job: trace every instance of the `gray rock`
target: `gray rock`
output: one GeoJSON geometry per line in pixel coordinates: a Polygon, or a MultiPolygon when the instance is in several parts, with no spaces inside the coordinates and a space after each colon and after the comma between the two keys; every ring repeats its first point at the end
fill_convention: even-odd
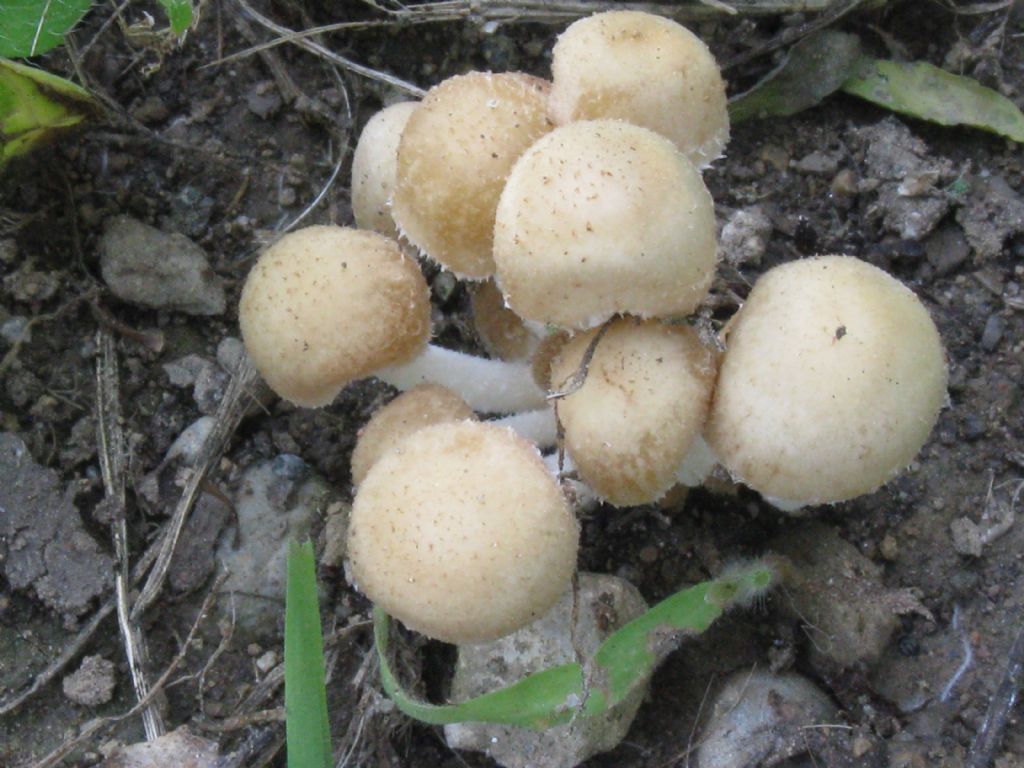
{"type": "Polygon", "coordinates": [[[991,259],[1000,255],[1004,244],[1010,237],[1024,231],[1024,198],[1012,188],[1002,176],[983,172],[969,178],[970,193],[956,214],[957,221],[963,228],[966,237],[979,259],[991,259]]]}
{"type": "Polygon", "coordinates": [[[231,597],[220,601],[221,608],[234,616],[237,628],[250,631],[273,631],[282,619],[286,579],[286,563],[289,544],[292,540],[301,541],[309,536],[313,523],[326,500],[328,489],[323,480],[307,471],[299,473],[291,471],[293,462],[274,459],[252,467],[244,474],[235,503],[237,527],[222,538],[216,555],[229,574],[221,589],[231,597]]]}
{"type": "Polygon", "coordinates": [[[227,372],[232,373],[236,370],[244,358],[245,350],[243,342],[239,338],[229,336],[222,339],[219,343],[216,352],[216,358],[219,365],[227,372]]]}
{"type": "MultiPolygon", "coordinates": [[[[463,723],[445,726],[445,737],[449,747],[485,752],[505,768],[571,768],[594,754],[611,749],[623,739],[646,692],[646,683],[619,705],[600,717],[584,719],[543,731],[535,731],[493,724],[463,723]]],[[[461,646],[450,697],[457,702],[509,685],[536,671],[576,660],[569,628],[573,605],[572,594],[569,590],[548,614],[513,634],[490,643],[461,646]]],[[[615,576],[580,573],[576,644],[584,655],[592,654],[608,635],[646,610],[646,605],[633,585],[615,576]]]]}
{"type": "Polygon", "coordinates": [[[987,318],[979,344],[984,350],[990,352],[995,351],[999,344],[1003,336],[1005,329],[1005,322],[1000,314],[994,313],[987,318]]]}
{"type": "Polygon", "coordinates": [[[793,163],[793,168],[802,173],[820,175],[831,175],[835,174],[839,166],[839,157],[834,154],[830,154],[818,151],[814,151],[793,163]]]}
{"type": "Polygon", "coordinates": [[[197,354],[190,354],[167,363],[162,366],[172,386],[181,388],[192,387],[203,370],[213,365],[210,361],[197,354]]]}
{"type": "Polygon", "coordinates": [[[86,656],[79,669],[62,680],[62,688],[66,697],[76,704],[91,707],[99,706],[110,701],[116,684],[114,663],[99,656],[86,656]]]}
{"type": "Polygon", "coordinates": [[[231,376],[218,366],[211,364],[200,371],[196,379],[193,389],[193,398],[200,412],[207,415],[213,415],[217,410],[227,389],[231,376]]]}
{"type": "Polygon", "coordinates": [[[958,226],[948,225],[940,228],[930,235],[925,243],[925,249],[928,262],[934,269],[937,276],[944,276],[953,272],[967,261],[970,253],[970,249],[962,231],[958,226]]]}
{"type": "Polygon", "coordinates": [[[109,222],[99,244],[102,276],[114,294],[125,301],[156,309],[179,310],[191,315],[221,315],[226,309],[226,296],[220,280],[211,270],[205,252],[184,235],[165,233],[127,216],[117,216],[109,222]]]}
{"type": "Polygon", "coordinates": [[[83,613],[94,599],[104,594],[111,585],[114,563],[85,529],[73,501],[73,491],[62,492],[58,473],[34,463],[22,438],[10,433],[0,433],[0,570],[12,588],[20,590],[34,587],[38,597],[52,609],[74,615],[83,613]]]}
{"type": "Polygon", "coordinates": [[[713,701],[697,755],[699,768],[747,768],[751,766],[776,765],[783,760],[805,754],[809,743],[804,729],[809,726],[836,722],[836,709],[825,694],[807,679],[795,674],[776,674],[754,670],[744,670],[733,675],[725,683],[713,701]]]}
{"type": "Polygon", "coordinates": [[[28,324],[29,320],[24,316],[16,315],[4,320],[0,327],[0,336],[10,343],[22,343],[27,344],[31,342],[32,336],[31,328],[28,324]]]}
{"type": "Polygon", "coordinates": [[[729,264],[738,268],[748,265],[755,266],[760,264],[773,228],[772,222],[760,207],[754,206],[733,212],[723,227],[720,238],[719,249],[723,259],[729,264]]]}

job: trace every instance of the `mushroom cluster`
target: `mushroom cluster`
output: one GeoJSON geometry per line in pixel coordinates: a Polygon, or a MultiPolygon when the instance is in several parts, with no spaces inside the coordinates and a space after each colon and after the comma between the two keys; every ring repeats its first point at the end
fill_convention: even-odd
{"type": "Polygon", "coordinates": [[[373,375],[405,391],[365,426],[352,460],[356,494],[348,537],[350,574],[360,590],[410,627],[451,642],[478,642],[507,634],[546,612],[565,589],[575,568],[579,532],[562,483],[568,466],[582,493],[620,507],[657,501],[678,484],[699,484],[716,464],[783,509],[841,501],[877,488],[910,462],[928,436],[945,397],[945,361],[939,337],[926,310],[910,291],[884,272],[852,257],[823,256],[769,270],[722,332],[725,353],[707,347],[688,321],[712,288],[717,251],[714,206],[700,171],[721,154],[728,139],[725,87],[710,51],[687,29],[666,19],[633,11],[612,11],[571,24],[553,48],[553,83],[522,73],[469,73],[440,82],[418,103],[396,103],[369,120],[353,161],[352,205],[358,228],[312,227],[286,235],[262,255],[243,290],[239,318],[248,352],[270,386],[298,406],[326,405],[350,380],[373,375]],[[476,326],[491,360],[430,345],[430,293],[415,258],[419,256],[471,282],[476,326]],[[541,456],[561,437],[557,470],[541,456]]]}

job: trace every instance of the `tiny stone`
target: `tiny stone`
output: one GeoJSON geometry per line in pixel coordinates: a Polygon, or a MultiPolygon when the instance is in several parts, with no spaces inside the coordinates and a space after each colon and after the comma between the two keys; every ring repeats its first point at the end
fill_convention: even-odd
{"type": "Polygon", "coordinates": [[[256,667],[262,674],[266,674],[277,665],[278,658],[276,652],[272,650],[268,650],[257,658],[255,662],[256,667]]]}
{"type": "Polygon", "coordinates": [[[860,758],[870,750],[872,746],[871,741],[863,736],[859,735],[852,740],[851,751],[855,758],[860,758]]]}
{"type": "Polygon", "coordinates": [[[886,534],[883,538],[879,545],[879,551],[882,557],[886,560],[892,562],[898,559],[899,551],[898,541],[890,534],[886,534]]]}
{"type": "Polygon", "coordinates": [[[151,124],[161,122],[168,118],[170,113],[168,108],[159,96],[153,95],[146,98],[137,106],[132,110],[132,114],[136,119],[145,124],[151,124]]]}
{"type": "Polygon", "coordinates": [[[842,169],[834,177],[831,184],[831,190],[834,195],[843,196],[854,196],[858,191],[858,182],[856,174],[851,169],[842,169]]]}
{"type": "Polygon", "coordinates": [[[964,417],[962,425],[961,433],[964,439],[970,441],[976,440],[984,436],[986,432],[986,427],[984,421],[976,414],[967,413],[964,417]]]}
{"type": "Polygon", "coordinates": [[[981,337],[980,344],[983,349],[990,352],[994,351],[998,345],[1003,335],[1005,324],[1002,317],[997,314],[991,314],[987,320],[981,337]]]}
{"type": "Polygon", "coordinates": [[[31,329],[28,324],[28,318],[21,316],[13,316],[6,320],[0,327],[0,335],[7,341],[11,343],[30,343],[32,336],[31,329]]]}
{"type": "Polygon", "coordinates": [[[827,175],[834,174],[838,168],[838,158],[834,155],[827,154],[822,152],[815,151],[807,155],[801,159],[793,163],[794,169],[802,173],[820,175],[827,175]]]}
{"type": "Polygon", "coordinates": [[[242,362],[245,354],[244,344],[241,340],[235,337],[228,336],[221,340],[216,351],[216,358],[219,365],[226,371],[230,373],[234,372],[242,362]]]}
{"type": "Polygon", "coordinates": [[[109,702],[112,698],[115,683],[115,669],[113,663],[99,656],[86,656],[77,671],[64,678],[62,685],[64,695],[73,702],[82,706],[95,707],[109,702]]]}
{"type": "Polygon", "coordinates": [[[246,647],[246,652],[249,656],[254,658],[260,656],[263,652],[262,647],[257,643],[251,643],[246,647]]]}
{"type": "Polygon", "coordinates": [[[647,564],[655,562],[658,558],[658,549],[654,546],[650,545],[642,548],[638,554],[641,561],[647,564]]]}
{"type": "Polygon", "coordinates": [[[282,207],[290,207],[296,204],[297,196],[296,190],[292,187],[288,186],[284,186],[279,190],[278,197],[278,204],[282,207]]]}
{"type": "Polygon", "coordinates": [[[209,361],[197,354],[190,354],[178,359],[164,364],[163,368],[172,386],[183,388],[193,386],[201,372],[211,365],[209,361]]]}

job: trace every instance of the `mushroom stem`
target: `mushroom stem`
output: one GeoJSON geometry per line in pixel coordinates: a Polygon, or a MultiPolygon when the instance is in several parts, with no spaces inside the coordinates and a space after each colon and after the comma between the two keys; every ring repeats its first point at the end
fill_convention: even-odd
{"type": "Polygon", "coordinates": [[[564,491],[569,494],[574,503],[574,507],[579,510],[588,510],[594,508],[602,501],[595,491],[584,482],[576,477],[569,477],[575,473],[576,468],[571,458],[567,453],[563,455],[561,466],[559,464],[559,455],[557,451],[542,456],[544,463],[553,476],[560,482],[564,491]]]}
{"type": "Polygon", "coordinates": [[[542,451],[555,446],[557,439],[557,426],[553,409],[549,406],[543,408],[515,413],[490,422],[496,425],[513,429],[516,433],[535,444],[542,451]]]}
{"type": "Polygon", "coordinates": [[[498,413],[514,413],[542,408],[545,404],[545,394],[534,381],[529,364],[489,360],[428,344],[419,355],[408,362],[381,369],[374,374],[380,379],[404,391],[423,383],[431,382],[447,387],[457,393],[475,411],[498,413]]]}

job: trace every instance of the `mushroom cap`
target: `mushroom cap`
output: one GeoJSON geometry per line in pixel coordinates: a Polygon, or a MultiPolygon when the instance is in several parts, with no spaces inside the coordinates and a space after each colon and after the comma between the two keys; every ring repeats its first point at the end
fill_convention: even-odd
{"type": "Polygon", "coordinates": [[[470,421],[434,425],[420,430],[378,460],[365,477],[353,502],[348,549],[354,583],[372,600],[415,631],[452,643],[484,642],[508,634],[542,615],[555,603],[569,583],[576,564],[578,528],[564,496],[534,447],[508,429],[470,421]]]}
{"type": "MultiPolygon", "coordinates": [[[[583,480],[598,494],[617,507],[653,502],[665,494],[677,481],[676,474],[704,424],[708,412],[715,373],[714,354],[702,345],[696,332],[688,326],[664,324],[656,320],[639,321],[630,317],[615,319],[596,347],[582,388],[558,401],[558,415],[564,429],[566,447],[583,480]]],[[[593,330],[575,336],[564,348],[552,367],[552,382],[556,390],[564,387],[576,372],[597,331],[593,330]]]]}
{"type": "Polygon", "coordinates": [[[359,228],[372,230],[391,237],[397,237],[398,231],[391,214],[389,202],[395,186],[397,167],[397,153],[400,137],[410,116],[418,106],[418,102],[398,102],[378,112],[368,121],[360,135],[352,160],[351,201],[356,224],[359,228]]]}
{"type": "Polygon", "coordinates": [[[469,420],[475,418],[474,412],[466,402],[453,391],[439,384],[421,384],[401,394],[386,405],[376,410],[365,426],[360,430],[357,442],[351,458],[351,469],[353,485],[360,485],[371,467],[384,454],[394,448],[410,435],[425,427],[444,422],[469,420]]]}
{"type": "Polygon", "coordinates": [[[690,314],[705,296],[711,284],[716,256],[716,233],[712,200],[698,172],[671,142],[652,131],[620,121],[602,120],[570,123],[547,134],[526,151],[513,168],[499,202],[495,226],[494,249],[497,281],[510,307],[524,319],[577,329],[592,327],[619,313],[659,317],[690,314]]]}
{"type": "Polygon", "coordinates": [[[431,258],[458,275],[472,279],[486,279],[493,271],[492,244],[495,207],[509,171],[522,152],[552,127],[546,115],[548,82],[520,73],[493,74],[476,72],[447,79],[430,90],[408,121],[399,143],[397,181],[392,200],[392,214],[405,238],[431,258]]]}
{"type": "Polygon", "coordinates": [[[298,405],[312,407],[328,404],[348,382],[371,374],[376,369],[412,359],[427,344],[430,328],[429,290],[416,262],[403,255],[396,242],[377,233],[331,226],[313,226],[286,234],[263,253],[248,276],[240,299],[239,318],[244,343],[258,371],[277,394],[298,405]]]}
{"type": "Polygon", "coordinates": [[[492,279],[473,285],[470,293],[473,322],[476,331],[484,347],[491,356],[506,361],[526,360],[537,347],[540,340],[524,323],[522,319],[506,306],[504,298],[492,279]]]}
{"type": "Polygon", "coordinates": [[[909,289],[882,270],[851,256],[822,256],[784,264],[765,273],[755,285],[745,305],[731,321],[709,421],[705,435],[715,454],[735,477],[767,497],[800,504],[838,502],[876,489],[910,463],[928,437],[946,397],[946,365],[940,336],[926,309],[909,289]]]}
{"type": "Polygon", "coordinates": [[[553,84],[548,109],[556,124],[603,118],[616,118],[647,127],[670,139],[698,167],[705,167],[721,155],[730,135],[725,84],[715,60],[705,44],[685,27],[660,16],[634,11],[610,11],[576,21],[563,32],[554,47],[552,64],[553,84]]]}

